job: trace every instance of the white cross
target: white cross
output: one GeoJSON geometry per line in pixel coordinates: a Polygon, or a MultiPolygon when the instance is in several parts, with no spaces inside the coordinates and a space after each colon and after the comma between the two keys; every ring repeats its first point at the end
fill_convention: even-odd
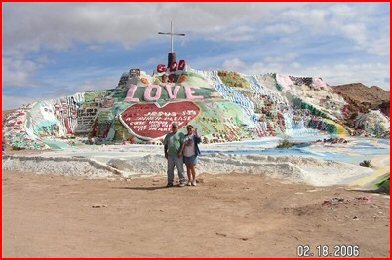
{"type": "Polygon", "coordinates": [[[169,33],[158,32],[158,34],[171,35],[171,53],[174,53],[174,49],[173,45],[174,45],[173,37],[174,35],[181,36],[185,36],[185,34],[179,34],[173,33],[173,21],[171,21],[171,32],[169,33]]]}

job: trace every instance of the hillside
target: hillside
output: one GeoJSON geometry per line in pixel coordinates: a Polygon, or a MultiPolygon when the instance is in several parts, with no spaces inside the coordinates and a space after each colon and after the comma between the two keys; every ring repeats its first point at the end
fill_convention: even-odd
{"type": "Polygon", "coordinates": [[[389,116],[389,109],[390,93],[378,87],[374,86],[369,88],[361,83],[354,83],[352,84],[340,85],[332,87],[333,90],[344,98],[346,102],[352,105],[352,112],[357,112],[366,113],[370,109],[380,109],[385,114],[389,116]]]}
{"type": "MultiPolygon", "coordinates": [[[[339,136],[354,134],[382,137],[389,136],[389,119],[380,114],[374,114],[367,116],[361,115],[356,122],[353,116],[359,109],[349,104],[335,90],[348,89],[348,93],[353,93],[353,104],[361,104],[360,95],[354,95],[356,91],[369,91],[366,87],[359,85],[356,90],[351,91],[352,87],[338,87],[334,90],[320,78],[290,76],[274,73],[254,75],[245,75],[240,73],[227,71],[203,71],[195,70],[184,64],[174,72],[155,72],[151,76],[137,69],[133,69],[122,75],[116,88],[75,93],[74,95],[47,100],[41,100],[24,106],[7,116],[3,129],[5,138],[12,147],[35,149],[59,149],[82,142],[87,143],[119,143],[123,142],[161,144],[162,138],[168,133],[172,122],[177,122],[181,132],[185,132],[185,125],[191,124],[198,128],[203,137],[203,143],[214,143],[252,139],[268,136],[289,135],[315,129],[339,136]],[[352,122],[347,124],[347,116],[353,117],[352,122]]],[[[386,98],[385,93],[377,88],[371,88],[372,102],[376,102],[381,96],[386,98]]]]}

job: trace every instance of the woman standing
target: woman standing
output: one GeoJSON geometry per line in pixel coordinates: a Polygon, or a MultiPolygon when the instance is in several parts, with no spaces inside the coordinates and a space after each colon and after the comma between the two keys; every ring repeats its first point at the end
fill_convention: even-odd
{"type": "Polygon", "coordinates": [[[188,181],[187,185],[190,186],[196,186],[196,177],[195,166],[197,163],[197,156],[200,155],[200,151],[198,145],[201,141],[201,140],[196,127],[195,132],[192,125],[188,125],[187,128],[187,134],[185,135],[183,144],[181,150],[182,155],[183,153],[183,162],[185,163],[187,170],[188,181]]]}

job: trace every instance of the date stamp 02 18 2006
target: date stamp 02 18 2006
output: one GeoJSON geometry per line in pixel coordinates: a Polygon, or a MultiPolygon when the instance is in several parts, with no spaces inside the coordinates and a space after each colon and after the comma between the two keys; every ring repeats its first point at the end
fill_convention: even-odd
{"type": "Polygon", "coordinates": [[[334,245],[333,248],[332,247],[331,249],[329,245],[317,245],[316,247],[316,251],[314,252],[312,251],[310,246],[308,245],[299,245],[298,244],[296,253],[298,257],[359,257],[360,253],[360,249],[358,245],[334,245]]]}

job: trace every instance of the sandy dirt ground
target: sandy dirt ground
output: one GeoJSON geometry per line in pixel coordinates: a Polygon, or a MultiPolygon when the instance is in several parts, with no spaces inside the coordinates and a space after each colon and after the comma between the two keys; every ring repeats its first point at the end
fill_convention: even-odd
{"type": "Polygon", "coordinates": [[[224,257],[297,257],[297,245],[309,245],[313,254],[317,256],[316,245],[328,245],[332,254],[336,245],[359,245],[360,257],[389,257],[390,201],[388,195],[347,190],[343,187],[314,187],[306,185],[286,183],[260,175],[229,174],[225,175],[201,175],[198,187],[165,188],[165,178],[161,176],[135,179],[129,181],[109,180],[85,180],[69,177],[10,172],[5,171],[2,176],[3,198],[3,257],[189,257],[224,257]]]}

